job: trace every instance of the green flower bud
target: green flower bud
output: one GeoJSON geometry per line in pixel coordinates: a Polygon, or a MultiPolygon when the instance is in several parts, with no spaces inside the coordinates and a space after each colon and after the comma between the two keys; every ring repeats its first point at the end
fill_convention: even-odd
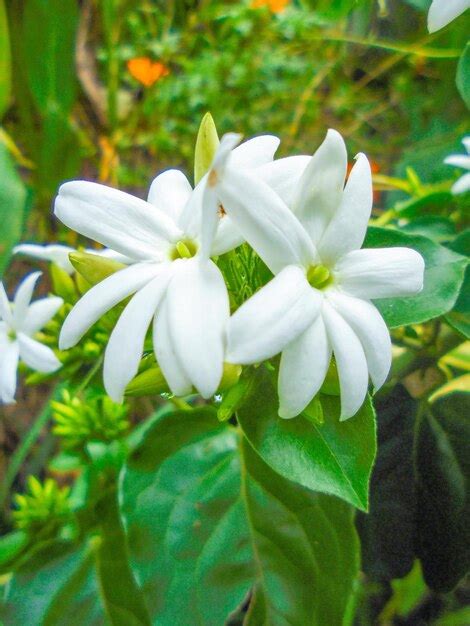
{"type": "Polygon", "coordinates": [[[153,395],[158,395],[164,393],[170,393],[170,390],[161,370],[158,366],[154,366],[145,370],[136,376],[128,385],[125,391],[125,397],[137,397],[153,395]]]}
{"type": "Polygon", "coordinates": [[[69,256],[70,261],[75,269],[90,285],[94,285],[102,281],[114,273],[126,267],[126,265],[111,259],[108,259],[101,256],[84,252],[71,252],[69,256]]]}
{"type": "Polygon", "coordinates": [[[129,422],[127,418],[127,406],[115,403],[108,396],[98,396],[94,397],[90,394],[83,400],[71,394],[68,390],[63,390],[62,401],[51,401],[54,421],[53,433],[63,439],[65,447],[69,449],[84,449],[88,442],[95,441],[110,442],[120,438],[129,431],[129,422]]]}
{"type": "Polygon", "coordinates": [[[64,302],[74,303],[77,298],[77,290],[74,282],[71,276],[62,268],[54,263],[50,263],[50,274],[54,293],[63,298],[64,302]]]}
{"type": "Polygon", "coordinates": [[[208,111],[202,119],[197,136],[195,151],[195,159],[194,172],[195,186],[208,171],[214,157],[216,151],[219,145],[219,140],[215,124],[211,115],[208,111]]]}
{"type": "Polygon", "coordinates": [[[17,509],[12,513],[17,528],[36,536],[40,531],[43,536],[46,530],[48,534],[55,534],[60,527],[67,521],[70,515],[69,498],[69,487],[60,487],[53,479],[47,478],[43,484],[33,476],[29,476],[27,482],[28,494],[15,494],[14,499],[17,509]]]}

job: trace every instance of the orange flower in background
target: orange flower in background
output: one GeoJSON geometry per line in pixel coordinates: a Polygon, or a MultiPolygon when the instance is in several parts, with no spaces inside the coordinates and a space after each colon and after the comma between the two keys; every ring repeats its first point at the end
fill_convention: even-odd
{"type": "Polygon", "coordinates": [[[254,8],[259,8],[265,6],[269,8],[272,13],[279,13],[283,11],[287,6],[290,2],[290,0],[252,0],[251,7],[254,8]]]}
{"type": "Polygon", "coordinates": [[[150,87],[156,82],[170,73],[169,68],[164,64],[158,61],[153,61],[147,57],[137,57],[127,61],[127,68],[132,77],[146,87],[150,87]]]}

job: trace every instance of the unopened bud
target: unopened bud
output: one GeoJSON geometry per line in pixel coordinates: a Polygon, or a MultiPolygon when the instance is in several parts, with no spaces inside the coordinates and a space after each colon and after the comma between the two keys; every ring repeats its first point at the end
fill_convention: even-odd
{"type": "Polygon", "coordinates": [[[125,391],[125,397],[138,397],[152,395],[157,395],[171,392],[160,368],[156,366],[145,370],[134,378],[128,385],[125,391]]]}
{"type": "Polygon", "coordinates": [[[74,282],[71,276],[61,267],[54,263],[50,263],[50,274],[54,293],[62,298],[66,302],[72,303],[75,302],[77,294],[74,282]]]}
{"type": "Polygon", "coordinates": [[[195,185],[199,182],[208,171],[213,159],[219,145],[219,140],[214,120],[209,112],[204,115],[200,125],[197,137],[195,151],[195,160],[194,171],[195,185]]]}
{"type": "Polygon", "coordinates": [[[106,278],[127,266],[117,261],[93,254],[85,252],[71,252],[69,256],[70,261],[75,269],[89,284],[94,285],[102,281],[106,278]]]}

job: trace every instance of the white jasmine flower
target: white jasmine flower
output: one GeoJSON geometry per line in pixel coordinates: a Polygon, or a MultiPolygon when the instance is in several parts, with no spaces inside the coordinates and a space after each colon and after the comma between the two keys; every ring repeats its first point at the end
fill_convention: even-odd
{"type": "MultiPolygon", "coordinates": [[[[444,161],[444,163],[463,169],[470,170],[470,136],[466,136],[462,141],[467,152],[467,154],[457,154],[448,156],[444,161]]],[[[451,189],[452,193],[455,195],[470,191],[470,172],[461,176],[454,184],[451,189]]]]}
{"type": "MultiPolygon", "coordinates": [[[[59,266],[69,274],[73,273],[74,269],[69,259],[69,253],[77,251],[72,247],[61,244],[54,244],[44,245],[23,243],[14,247],[13,254],[22,254],[39,260],[52,262],[59,266]]],[[[130,266],[134,261],[130,258],[120,254],[110,249],[105,249],[100,250],[92,249],[86,249],[85,251],[91,253],[121,262],[130,266]]]]}
{"type": "MultiPolygon", "coordinates": [[[[195,387],[205,399],[215,393],[222,375],[224,351],[224,331],[229,315],[228,295],[221,272],[209,258],[239,244],[243,239],[225,216],[217,224],[216,211],[213,220],[203,220],[207,176],[202,179],[194,191],[181,171],[169,170],[159,175],[151,185],[147,202],[120,191],[91,182],[77,181],[62,185],[55,203],[55,214],[70,228],[137,261],[134,265],[117,272],[88,291],[76,305],[64,322],[59,343],[62,350],[75,345],[90,326],[112,307],[128,296],[135,294],[121,315],[111,335],[105,352],[104,369],[104,384],[109,395],[117,401],[121,399],[127,385],[137,372],[148,327],[153,320],[154,347],[157,360],[173,393],[177,395],[186,395],[195,387]]],[[[260,165],[271,160],[279,142],[275,137],[266,136],[252,139],[233,151],[233,163],[241,169],[260,165]]],[[[219,151],[224,159],[231,150],[232,143],[225,141],[219,151]]]]}
{"type": "Polygon", "coordinates": [[[18,363],[20,359],[33,370],[46,373],[53,372],[62,365],[51,349],[34,339],[34,335],[50,321],[62,304],[62,299],[58,297],[47,297],[31,303],[32,294],[36,283],[41,273],[36,272],[27,276],[18,287],[13,302],[9,302],[3,285],[0,281],[0,400],[4,403],[14,402],[16,387],[16,379],[18,363]]]}
{"type": "Polygon", "coordinates": [[[327,372],[332,353],[336,360],[341,388],[342,420],[354,415],[363,403],[367,390],[369,372],[376,389],[386,380],[391,361],[390,337],[384,321],[369,299],[416,294],[422,289],[424,264],[422,257],[416,251],[406,248],[361,249],[372,207],[372,186],[370,166],[365,155],[359,154],[345,186],[347,155],[343,138],[331,129],[305,169],[303,161],[297,164],[303,168],[295,190],[288,193],[292,198],[292,211],[270,187],[247,172],[232,171],[229,159],[224,171],[215,170],[210,175],[215,182],[218,196],[245,237],[276,276],[235,312],[228,325],[228,362],[246,364],[261,362],[282,351],[279,376],[280,416],[288,418],[298,415],[319,391],[327,372]]]}
{"type": "Polygon", "coordinates": [[[464,12],[470,7],[470,0],[433,0],[428,13],[428,29],[430,33],[436,32],[446,26],[464,12]]]}

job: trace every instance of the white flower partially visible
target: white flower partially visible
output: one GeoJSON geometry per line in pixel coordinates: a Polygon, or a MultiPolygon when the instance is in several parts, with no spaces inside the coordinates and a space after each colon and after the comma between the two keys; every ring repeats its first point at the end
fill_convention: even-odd
{"type": "Polygon", "coordinates": [[[369,162],[363,154],[359,154],[344,188],[347,166],[347,153],[343,138],[335,131],[330,130],[324,142],[305,167],[305,160],[296,161],[302,174],[292,172],[294,188],[290,188],[288,179],[284,180],[283,196],[292,198],[292,211],[270,187],[250,173],[231,170],[230,159],[223,172],[216,167],[210,174],[218,195],[235,224],[275,275],[274,279],[240,307],[230,319],[227,334],[228,348],[227,361],[238,364],[254,364],[270,358],[282,351],[279,376],[280,416],[290,418],[299,414],[319,391],[327,372],[332,354],[336,360],[341,390],[341,419],[347,419],[358,411],[367,393],[369,373],[376,389],[386,380],[391,362],[391,345],[387,326],[369,299],[412,295],[422,290],[424,262],[420,254],[409,248],[361,249],[372,208],[372,182],[369,162]]]}
{"type": "Polygon", "coordinates": [[[467,10],[470,6],[470,0],[433,0],[428,13],[428,29],[431,34],[443,28],[467,10]]]}
{"type": "MultiPolygon", "coordinates": [[[[444,161],[444,163],[463,169],[470,170],[470,135],[461,140],[468,154],[457,154],[448,156],[444,161]]],[[[463,174],[454,184],[451,189],[451,192],[455,195],[470,191],[470,171],[469,173],[463,174]]]]}
{"type": "MultiPolygon", "coordinates": [[[[229,302],[226,286],[221,272],[209,257],[232,249],[244,240],[226,215],[218,221],[216,211],[209,213],[214,219],[202,219],[206,212],[206,175],[193,191],[183,172],[170,169],[157,176],[151,185],[147,202],[120,191],[94,183],[82,181],[70,182],[62,185],[55,203],[55,215],[70,228],[126,256],[136,259],[136,263],[117,272],[88,291],[71,311],[62,328],[59,344],[62,350],[75,345],[91,325],[120,301],[134,294],[122,313],[109,339],[104,359],[104,383],[108,394],[116,401],[120,401],[127,385],[137,373],[147,330],[153,319],[153,341],[156,358],[174,395],[186,395],[195,387],[204,398],[214,395],[221,380],[224,356],[224,330],[229,317],[229,302]]],[[[234,150],[232,156],[234,165],[240,169],[259,166],[272,160],[279,141],[276,137],[264,136],[249,140],[234,150]]],[[[238,138],[222,142],[220,153],[226,158],[238,138]]]]}
{"type": "MultiPolygon", "coordinates": [[[[74,269],[69,259],[69,253],[77,251],[72,247],[61,244],[54,244],[44,245],[23,243],[14,247],[13,254],[22,254],[40,260],[54,263],[70,274],[74,273],[74,269]]],[[[114,260],[129,265],[135,261],[127,256],[118,253],[108,248],[99,250],[93,249],[85,249],[86,252],[114,260]]]]}
{"type": "Polygon", "coordinates": [[[51,349],[34,339],[34,335],[48,323],[56,313],[63,303],[62,299],[58,297],[47,297],[31,303],[32,294],[36,283],[41,273],[36,272],[27,276],[18,287],[13,302],[9,302],[3,285],[0,281],[0,400],[4,403],[10,403],[14,402],[16,387],[16,380],[18,363],[20,359],[29,367],[34,370],[45,373],[49,373],[58,369],[62,365],[51,349]]]}

